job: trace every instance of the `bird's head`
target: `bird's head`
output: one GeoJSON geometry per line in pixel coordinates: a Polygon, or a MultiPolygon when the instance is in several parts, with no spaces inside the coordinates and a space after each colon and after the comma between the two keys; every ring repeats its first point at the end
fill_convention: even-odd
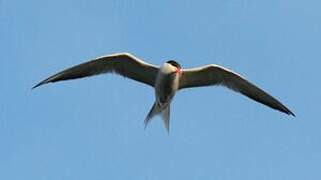
{"type": "Polygon", "coordinates": [[[170,61],[165,62],[175,67],[176,69],[176,74],[177,72],[180,76],[182,73],[182,68],[180,64],[173,60],[168,60],[170,61]]]}

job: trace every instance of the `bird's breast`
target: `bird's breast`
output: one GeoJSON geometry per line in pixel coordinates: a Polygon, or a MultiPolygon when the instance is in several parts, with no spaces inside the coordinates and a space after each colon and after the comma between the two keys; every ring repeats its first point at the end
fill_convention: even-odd
{"type": "Polygon", "coordinates": [[[166,104],[170,103],[170,102],[174,96],[176,91],[178,88],[178,77],[176,73],[168,73],[160,72],[157,78],[157,79],[155,87],[156,100],[161,104],[166,104]]]}

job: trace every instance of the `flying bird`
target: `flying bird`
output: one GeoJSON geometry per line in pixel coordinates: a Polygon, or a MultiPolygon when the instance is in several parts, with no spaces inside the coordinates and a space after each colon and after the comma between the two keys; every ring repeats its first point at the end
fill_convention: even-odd
{"type": "Polygon", "coordinates": [[[266,92],[250,82],[240,75],[228,69],[218,65],[212,64],[190,69],[183,69],[180,64],[173,60],[166,61],[161,67],[147,63],[133,55],[129,53],[118,53],[100,57],[93,60],[72,67],[55,74],[35,85],[32,89],[48,83],[52,83],[60,81],[82,78],[105,73],[115,73],[153,87],[155,91],[155,101],[144,122],[146,128],[152,118],[157,115],[161,115],[166,129],[169,133],[170,109],[170,104],[175,95],[176,92],[182,89],[197,87],[221,85],[244,95],[258,102],[289,115],[296,116],[288,108],[275,98],[270,95],[266,92]]]}

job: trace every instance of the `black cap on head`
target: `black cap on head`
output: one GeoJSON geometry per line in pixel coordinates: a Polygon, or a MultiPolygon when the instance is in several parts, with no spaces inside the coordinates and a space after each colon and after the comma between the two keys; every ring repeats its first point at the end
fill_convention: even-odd
{"type": "Polygon", "coordinates": [[[170,60],[166,62],[178,68],[181,68],[180,64],[173,60],[170,60]]]}

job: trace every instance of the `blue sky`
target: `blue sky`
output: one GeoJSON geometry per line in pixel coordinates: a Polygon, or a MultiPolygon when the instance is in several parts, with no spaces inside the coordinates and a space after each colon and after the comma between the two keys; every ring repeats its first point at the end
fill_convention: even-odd
{"type": "Polygon", "coordinates": [[[54,1],[32,0],[28,1],[0,0],[0,97],[0,179],[44,179],[48,180],[117,179],[213,179],[282,180],[321,179],[321,121],[319,117],[321,92],[319,68],[321,64],[321,20],[320,1],[280,0],[261,1],[243,0],[174,1],[166,0],[161,1],[131,0],[105,1],[101,0],[85,1],[58,0],[54,1]],[[221,87],[201,88],[179,92],[172,103],[171,131],[169,137],[159,117],[155,119],[145,131],[143,121],[154,101],[153,89],[139,83],[113,75],[106,75],[74,81],[47,85],[35,90],[30,89],[36,83],[58,71],[101,55],[125,51],[130,52],[150,63],[159,65],[169,59],[175,59],[187,68],[213,63],[233,69],[267,91],[287,105],[298,116],[294,118],[275,111],[221,87]]]}

